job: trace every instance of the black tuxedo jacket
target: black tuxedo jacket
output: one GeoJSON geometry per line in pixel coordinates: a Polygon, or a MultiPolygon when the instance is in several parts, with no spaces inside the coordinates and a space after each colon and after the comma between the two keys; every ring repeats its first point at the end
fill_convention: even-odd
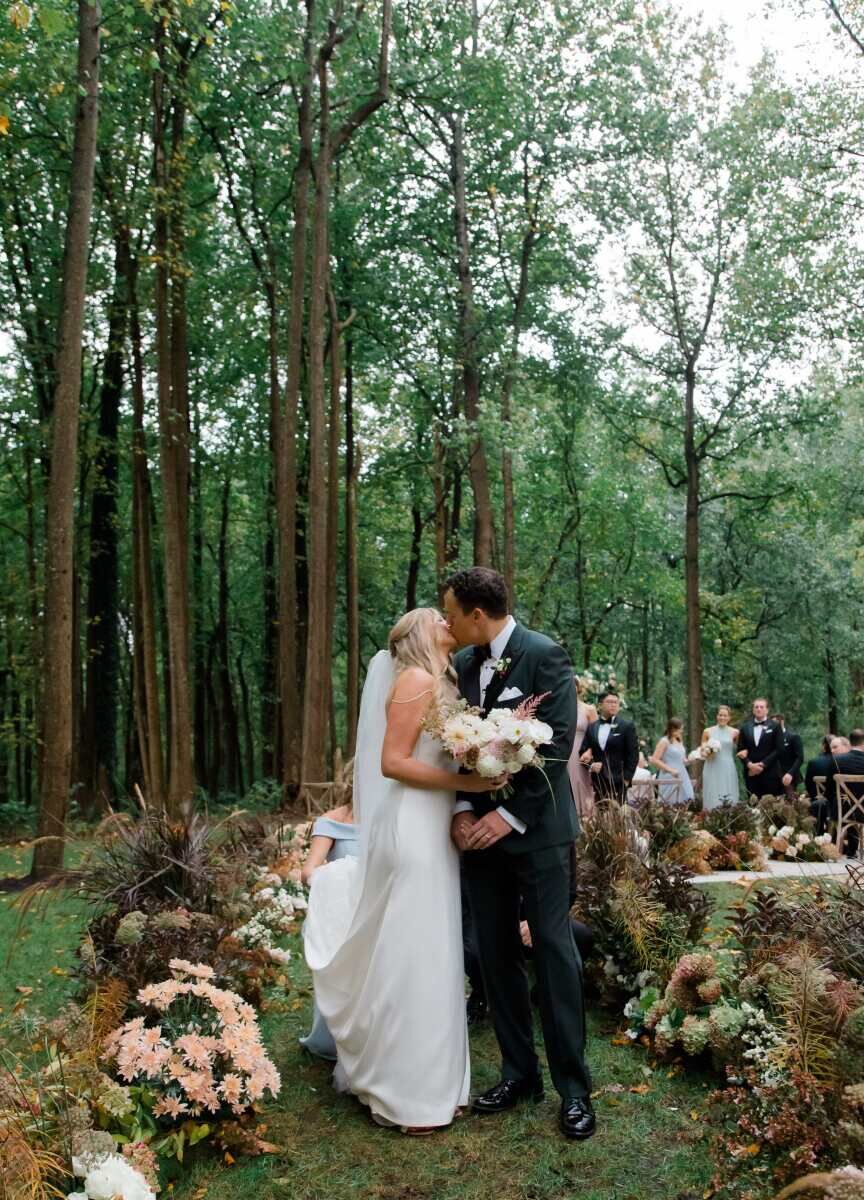
{"type": "Polygon", "coordinates": [[[638,762],[639,754],[637,733],[633,722],[623,719],[620,714],[615,717],[604,749],[600,746],[599,731],[604,722],[599,719],[588,726],[580,750],[580,754],[590,749],[593,755],[593,762],[602,762],[603,768],[600,774],[599,792],[604,793],[604,783],[617,793],[624,786],[629,786],[638,762]]]}
{"type": "Polygon", "coordinates": [[[805,773],[805,789],[812,802],[817,799],[817,793],[815,781],[815,776],[826,777],[836,761],[832,754],[821,754],[808,761],[805,773]]]}
{"type": "MultiPolygon", "coordinates": [[[[578,826],[567,767],[575,736],[577,708],[573,671],[566,651],[551,639],[517,623],[501,657],[506,663],[505,670],[493,674],[482,704],[484,714],[497,707],[513,709],[531,696],[547,694],[537,712],[537,717],[553,728],[553,741],[539,750],[546,763],[543,768],[527,767],[511,779],[513,794],[503,798],[493,793],[474,794],[460,793],[458,798],[468,800],[479,817],[501,806],[528,826],[524,834],[515,831],[496,844],[501,850],[517,854],[569,843],[578,835],[578,826]],[[501,693],[509,689],[518,689],[520,695],[501,701],[501,693]]],[[[486,653],[478,647],[466,647],[454,657],[460,694],[472,706],[480,706],[480,669],[486,653]]]]}
{"type": "MultiPolygon", "coordinates": [[[[834,813],[834,805],[836,798],[836,789],[834,779],[836,774],[859,775],[864,775],[864,749],[854,748],[849,751],[832,758],[830,766],[826,774],[825,790],[827,799],[831,807],[829,811],[834,813]]],[[[851,793],[859,799],[864,794],[864,784],[851,783],[848,786],[851,793]]]]}
{"type": "Polygon", "coordinates": [[[803,762],[803,747],[800,735],[794,731],[787,728],[781,731],[782,743],[779,758],[779,773],[781,777],[787,773],[791,775],[793,785],[797,786],[801,781],[801,769],[803,762]]]}
{"type": "Polygon", "coordinates": [[[770,780],[779,783],[780,773],[780,757],[783,746],[783,731],[779,724],[769,720],[765,723],[757,746],[754,735],[755,720],[751,717],[742,723],[739,732],[737,750],[747,749],[748,755],[743,762],[745,777],[749,777],[746,769],[748,763],[763,763],[764,769],[761,778],[764,784],[770,780]]]}

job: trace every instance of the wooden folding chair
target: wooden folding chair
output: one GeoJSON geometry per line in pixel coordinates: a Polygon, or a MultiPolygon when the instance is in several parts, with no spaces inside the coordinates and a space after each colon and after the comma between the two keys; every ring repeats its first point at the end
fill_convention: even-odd
{"type": "Polygon", "coordinates": [[[813,776],[813,781],[816,788],[816,800],[819,801],[819,800],[823,801],[827,799],[825,790],[826,776],[813,776]]]}
{"type": "Polygon", "coordinates": [[[834,775],[836,793],[837,811],[837,826],[836,843],[838,851],[842,853],[846,832],[849,826],[856,824],[859,828],[858,855],[860,859],[864,845],[864,795],[864,774],[841,774],[834,775]],[[850,786],[854,784],[861,785],[861,796],[856,795],[850,786]]]}

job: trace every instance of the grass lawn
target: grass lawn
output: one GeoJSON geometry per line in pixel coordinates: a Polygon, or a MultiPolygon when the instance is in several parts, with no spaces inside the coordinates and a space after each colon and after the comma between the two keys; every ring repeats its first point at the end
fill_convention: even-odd
{"type": "MultiPolygon", "coordinates": [[[[591,1013],[589,1055],[595,1081],[599,1131],[588,1144],[569,1144],[557,1133],[557,1098],[548,1081],[546,1102],[496,1117],[468,1116],[440,1135],[418,1141],[374,1126],[357,1103],[331,1091],[329,1066],[303,1053],[296,1040],[308,1027],[312,1002],[309,980],[296,938],[286,1010],[266,1012],[262,1019],[265,1038],[283,1075],[283,1094],[262,1115],[266,1139],[279,1147],[280,1153],[227,1165],[200,1147],[163,1194],[186,1200],[383,1200],[640,1200],[700,1200],[713,1173],[708,1151],[711,1129],[705,1118],[705,1099],[716,1081],[655,1063],[648,1050],[621,1043],[614,1014],[591,1013]]],[[[59,891],[21,919],[10,896],[0,896],[0,944],[13,950],[11,961],[0,964],[0,1006],[7,1017],[13,1009],[54,1013],[74,986],[68,975],[86,908],[72,893],[59,891]]],[[[473,1084],[478,1090],[497,1080],[498,1055],[489,1025],[472,1035],[473,1084]]],[[[28,852],[20,847],[0,848],[0,876],[25,870],[28,852]]],[[[728,915],[727,905],[740,897],[744,889],[728,886],[712,889],[721,907],[711,926],[723,929],[728,915]]]]}

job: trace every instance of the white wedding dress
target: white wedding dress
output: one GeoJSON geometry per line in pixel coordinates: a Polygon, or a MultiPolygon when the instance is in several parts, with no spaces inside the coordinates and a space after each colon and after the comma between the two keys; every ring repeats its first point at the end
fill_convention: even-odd
{"type": "MultiPolygon", "coordinates": [[[[466,1019],[458,853],[449,839],[454,793],[406,786],[381,776],[380,759],[386,720],[385,706],[394,678],[389,652],[382,651],[372,661],[364,688],[355,759],[354,810],[360,833],[360,858],[346,858],[319,868],[313,876],[304,936],[306,958],[313,975],[316,1002],[334,1038],[337,1051],[336,1086],[355,1095],[381,1124],[430,1127],[448,1125],[469,1096],[470,1068],[466,1019]]],[[[421,732],[413,757],[435,766],[456,770],[435,740],[421,732]]]]}

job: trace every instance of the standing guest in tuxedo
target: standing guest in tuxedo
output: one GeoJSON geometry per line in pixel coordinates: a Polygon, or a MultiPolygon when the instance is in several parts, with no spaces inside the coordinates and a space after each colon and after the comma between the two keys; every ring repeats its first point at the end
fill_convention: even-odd
{"type": "MultiPolygon", "coordinates": [[[[832,740],[833,760],[826,776],[825,788],[829,811],[839,820],[839,807],[836,796],[835,776],[839,774],[854,775],[864,775],[864,729],[856,728],[851,731],[848,741],[849,749],[844,752],[839,752],[833,748],[841,739],[832,740]]],[[[848,857],[856,857],[859,841],[859,832],[857,826],[850,826],[845,839],[844,851],[848,857]]],[[[864,784],[850,782],[847,786],[852,795],[859,799],[864,795],[864,784]]]]}
{"type": "Polygon", "coordinates": [[[786,795],[790,800],[794,800],[797,794],[797,789],[801,782],[801,769],[803,762],[803,747],[800,735],[786,726],[785,718],[782,713],[774,713],[770,719],[778,724],[782,731],[782,746],[779,758],[779,770],[781,777],[781,783],[786,795]]]}
{"type": "Polygon", "coordinates": [[[590,770],[596,800],[616,799],[619,804],[625,803],[627,790],[631,784],[639,757],[638,739],[634,723],[619,717],[620,698],[613,690],[599,697],[599,719],[589,725],[580,749],[580,761],[590,770]]]}
{"type": "Polygon", "coordinates": [[[743,722],[739,731],[737,758],[742,760],[746,788],[750,796],[760,798],[769,795],[776,796],[782,794],[779,769],[783,738],[783,732],[780,726],[768,717],[768,701],[758,697],[752,704],[752,716],[743,722]]]}

